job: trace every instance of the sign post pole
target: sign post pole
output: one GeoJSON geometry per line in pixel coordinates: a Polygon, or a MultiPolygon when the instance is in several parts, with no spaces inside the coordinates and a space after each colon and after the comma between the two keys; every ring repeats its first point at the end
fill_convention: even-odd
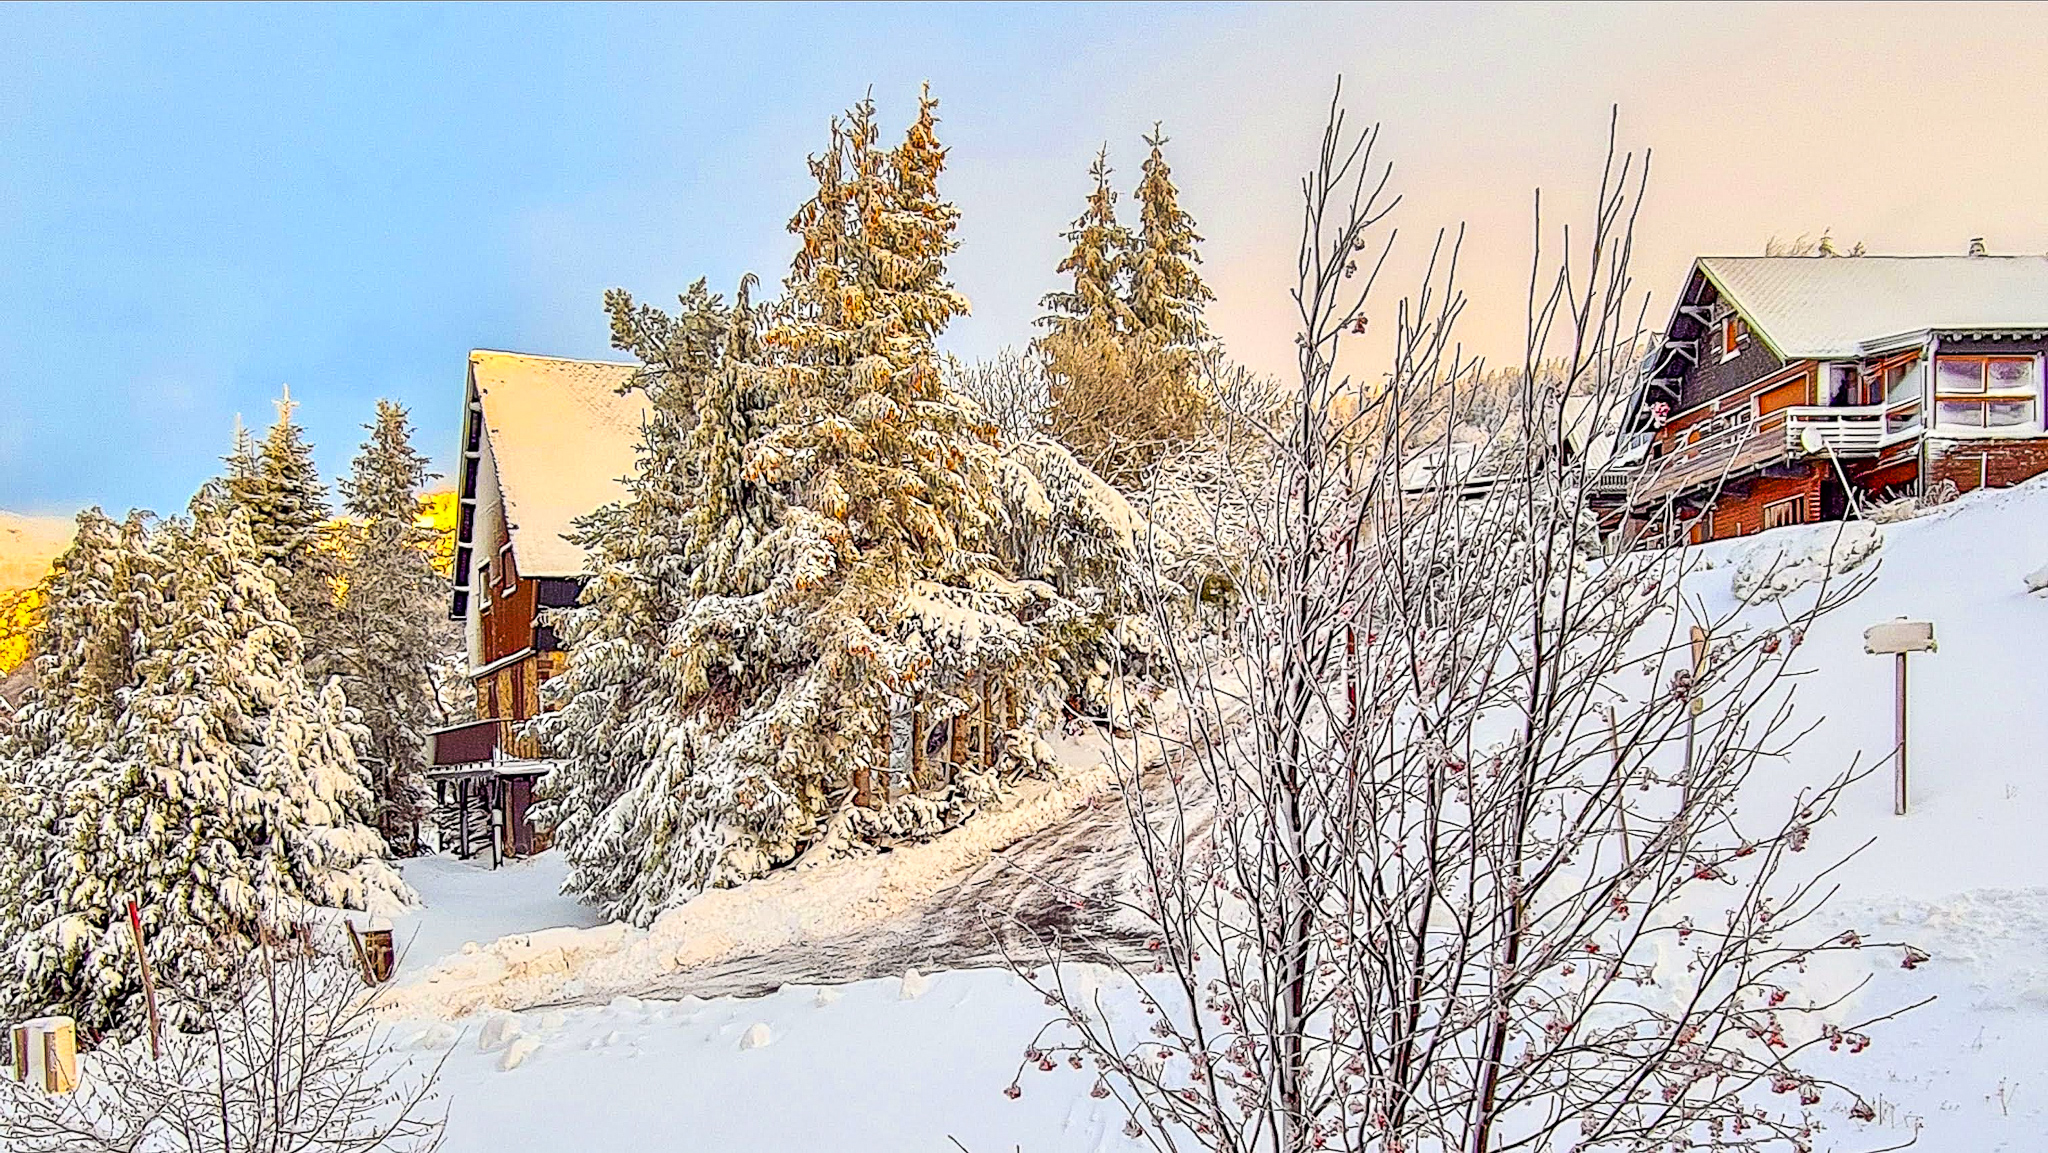
{"type": "Polygon", "coordinates": [[[1901,816],[1908,813],[1908,795],[1907,654],[1918,651],[1933,652],[1937,649],[1932,622],[1900,618],[1868,627],[1864,635],[1866,652],[1872,654],[1895,654],[1894,813],[1901,816]]]}
{"type": "Polygon", "coordinates": [[[1907,654],[1901,650],[1896,656],[1896,710],[1895,815],[1906,815],[1907,808],[1907,654]]]}

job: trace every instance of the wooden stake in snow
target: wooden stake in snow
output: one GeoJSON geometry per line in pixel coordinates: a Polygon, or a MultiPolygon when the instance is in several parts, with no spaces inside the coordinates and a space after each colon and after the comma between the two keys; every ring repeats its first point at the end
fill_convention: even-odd
{"type": "Polygon", "coordinates": [[[132,899],[126,903],[135,950],[137,955],[150,1029],[150,1037],[153,1060],[160,1058],[160,1023],[154,990],[153,978],[144,944],[143,931],[137,902],[132,899]]]}
{"type": "Polygon", "coordinates": [[[1871,626],[1864,633],[1866,653],[1877,655],[1896,654],[1895,697],[1895,775],[1894,806],[1896,815],[1904,815],[1908,812],[1907,771],[1907,654],[1918,651],[1934,652],[1937,648],[1932,622],[1915,621],[1903,617],[1871,626]]]}

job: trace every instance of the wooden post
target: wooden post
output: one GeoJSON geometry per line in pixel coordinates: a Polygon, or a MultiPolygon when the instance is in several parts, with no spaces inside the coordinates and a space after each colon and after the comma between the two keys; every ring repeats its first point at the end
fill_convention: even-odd
{"type": "Polygon", "coordinates": [[[931,783],[927,778],[925,762],[925,734],[923,712],[914,698],[911,705],[911,729],[910,778],[913,791],[924,791],[931,787],[931,783]]]}
{"type": "Polygon", "coordinates": [[[11,1029],[12,1075],[15,1081],[31,1085],[42,1093],[67,1095],[77,1087],[76,1028],[73,1018],[66,1016],[46,1016],[17,1024],[11,1029]]]}
{"type": "Polygon", "coordinates": [[[377,983],[365,945],[354,925],[352,919],[345,919],[345,926],[365,985],[373,985],[377,983]]]}
{"type": "Polygon", "coordinates": [[[1705,708],[1700,689],[1706,664],[1708,635],[1705,629],[1699,626],[1692,626],[1690,632],[1692,663],[1685,722],[1684,753],[1684,774],[1682,782],[1682,796],[1689,798],[1694,759],[1695,720],[1705,708]]]}
{"type": "Polygon", "coordinates": [[[966,767],[967,745],[968,713],[964,710],[951,717],[949,723],[951,727],[948,754],[952,772],[956,774],[966,767]]]}
{"type": "Polygon", "coordinates": [[[160,1021],[155,997],[153,977],[145,949],[143,931],[137,902],[131,899],[126,904],[145,997],[145,1005],[150,1027],[150,1036],[153,1061],[160,1058],[160,1021]]]}
{"type": "Polygon", "coordinates": [[[1865,653],[1895,656],[1895,734],[1894,815],[1906,815],[1908,808],[1907,654],[1911,652],[1937,652],[1933,622],[1900,618],[1871,626],[1864,631],[1865,653]]]}
{"type": "Polygon", "coordinates": [[[994,734],[994,711],[991,704],[992,687],[985,672],[981,677],[980,703],[983,759],[985,769],[993,770],[996,765],[996,744],[994,734]]]}
{"type": "Polygon", "coordinates": [[[1895,770],[1895,815],[1905,815],[1908,809],[1907,774],[1907,653],[1903,651],[1896,654],[1896,693],[1895,697],[1896,737],[1895,770]]]}

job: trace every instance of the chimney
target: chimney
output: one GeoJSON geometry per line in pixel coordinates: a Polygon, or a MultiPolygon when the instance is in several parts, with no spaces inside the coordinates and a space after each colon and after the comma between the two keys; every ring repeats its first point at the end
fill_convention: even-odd
{"type": "Polygon", "coordinates": [[[1984,238],[1977,237],[1970,239],[1968,246],[1968,255],[1973,257],[1984,256],[1988,254],[1984,238]]]}

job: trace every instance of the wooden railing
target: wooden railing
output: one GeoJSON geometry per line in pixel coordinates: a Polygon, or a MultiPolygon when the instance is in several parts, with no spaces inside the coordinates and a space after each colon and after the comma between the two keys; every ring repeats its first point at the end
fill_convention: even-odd
{"type": "Polygon", "coordinates": [[[490,718],[438,730],[430,734],[430,765],[447,766],[486,762],[503,758],[539,759],[542,755],[537,742],[530,737],[518,734],[518,729],[526,722],[507,719],[490,718]]]}

